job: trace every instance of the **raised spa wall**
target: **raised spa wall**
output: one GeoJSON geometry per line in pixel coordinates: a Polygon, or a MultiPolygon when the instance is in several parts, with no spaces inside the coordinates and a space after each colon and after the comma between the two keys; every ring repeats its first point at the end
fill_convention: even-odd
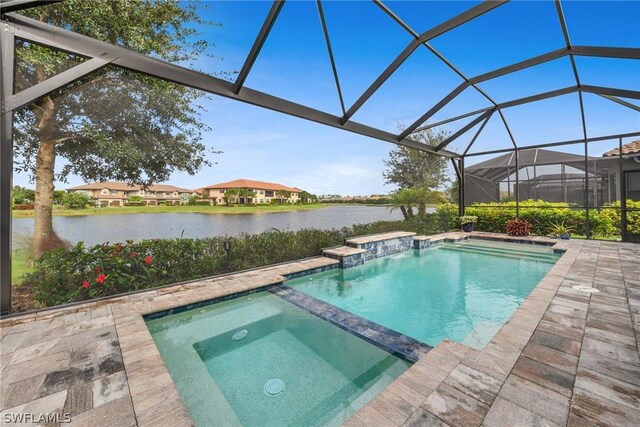
{"type": "Polygon", "coordinates": [[[403,252],[414,249],[419,250],[430,248],[434,244],[443,242],[444,239],[435,240],[428,236],[418,236],[413,232],[392,232],[367,236],[353,238],[345,241],[345,246],[324,249],[322,253],[326,256],[340,261],[339,267],[345,269],[361,265],[370,260],[403,252]]]}

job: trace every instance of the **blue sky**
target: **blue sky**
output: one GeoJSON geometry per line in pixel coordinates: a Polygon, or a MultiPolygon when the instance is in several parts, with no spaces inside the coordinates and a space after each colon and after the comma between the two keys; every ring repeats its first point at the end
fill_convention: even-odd
{"type": "MultiPolygon", "coordinates": [[[[224,152],[211,158],[217,163],[194,176],[176,172],[170,183],[191,188],[241,177],[280,182],[318,193],[361,194],[384,193],[393,190],[382,178],[383,162],[393,145],[215,96],[204,103],[207,112],[202,118],[213,130],[204,137],[205,144],[224,152]]],[[[289,0],[284,7],[245,85],[249,87],[338,115],[340,108],[315,2],[289,0]]],[[[433,40],[432,45],[469,77],[565,46],[553,1],[513,1],[433,40]]],[[[411,37],[370,1],[324,1],[324,9],[346,105],[348,108],[410,41],[411,37]]],[[[427,49],[419,48],[352,119],[396,133],[401,124],[409,125],[462,81],[427,49]]],[[[202,30],[214,42],[213,57],[203,58],[196,66],[206,72],[239,70],[272,3],[268,2],[203,2],[200,15],[223,25],[202,30]]],[[[562,2],[573,45],[640,47],[640,2],[566,1],[562,2]]],[[[504,113],[520,146],[580,138],[582,134],[577,94],[571,94],[511,109],[504,113]]],[[[566,57],[479,85],[498,102],[506,101],[575,84],[569,61],[566,57]]],[[[640,61],[581,57],[575,59],[583,84],[640,90],[640,61]]],[[[584,94],[589,137],[640,130],[640,114],[594,95],[584,94]]],[[[420,34],[480,2],[469,1],[423,2],[390,1],[385,3],[420,34]]],[[[471,87],[431,119],[437,121],[491,105],[471,87]]],[[[508,137],[496,113],[470,152],[511,147],[508,137]]],[[[453,151],[464,151],[475,129],[451,145],[453,151]]],[[[445,129],[454,133],[474,117],[449,124],[445,129]]],[[[82,183],[77,177],[71,177],[68,184],[57,184],[58,189],[82,183]]],[[[25,176],[15,175],[15,184],[28,184],[25,176]]],[[[613,143],[600,143],[593,151],[602,151],[613,143]]],[[[579,153],[583,147],[575,146],[563,150],[579,153]]]]}

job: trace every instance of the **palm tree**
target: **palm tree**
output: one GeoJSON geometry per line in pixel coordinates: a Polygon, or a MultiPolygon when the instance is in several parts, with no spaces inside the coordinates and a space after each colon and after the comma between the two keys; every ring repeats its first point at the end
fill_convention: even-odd
{"type": "Polygon", "coordinates": [[[391,206],[391,211],[399,208],[401,211],[405,220],[411,219],[414,216],[413,209],[416,205],[416,193],[414,189],[410,188],[404,188],[399,190],[392,194],[390,198],[392,207],[391,206]]]}
{"type": "Polygon", "coordinates": [[[238,197],[242,199],[244,205],[248,204],[248,201],[251,197],[251,199],[255,198],[257,193],[254,190],[246,188],[240,188],[239,190],[238,197]]]}
{"type": "Polygon", "coordinates": [[[397,191],[390,197],[392,206],[391,210],[398,208],[401,210],[405,219],[409,219],[414,217],[413,208],[418,207],[417,215],[422,216],[426,215],[426,209],[428,205],[438,204],[446,201],[446,198],[442,192],[431,190],[427,187],[415,187],[413,188],[404,188],[397,191]]]}
{"type": "Polygon", "coordinates": [[[288,199],[291,197],[291,193],[289,191],[283,190],[277,190],[276,193],[281,204],[282,204],[284,200],[288,199]]]}
{"type": "Polygon", "coordinates": [[[422,216],[426,215],[426,209],[427,205],[430,205],[442,203],[446,201],[446,198],[443,193],[438,191],[432,190],[427,187],[416,187],[412,189],[414,193],[414,201],[418,207],[418,215],[422,216]]]}
{"type": "Polygon", "coordinates": [[[317,200],[317,196],[306,191],[302,191],[300,194],[300,199],[304,204],[316,202],[317,200]]]}
{"type": "Polygon", "coordinates": [[[230,188],[232,189],[227,189],[224,194],[224,199],[227,206],[231,204],[238,197],[240,193],[240,189],[238,188],[230,188]]]}

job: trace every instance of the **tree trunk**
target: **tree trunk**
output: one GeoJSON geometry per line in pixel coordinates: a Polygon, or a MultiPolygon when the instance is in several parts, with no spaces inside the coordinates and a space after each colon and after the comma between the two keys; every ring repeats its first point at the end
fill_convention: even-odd
{"type": "Polygon", "coordinates": [[[400,208],[401,211],[405,220],[408,220],[409,218],[409,216],[407,210],[405,206],[401,205],[400,208]]]}
{"type": "Polygon", "coordinates": [[[46,97],[39,106],[36,114],[40,136],[40,143],[36,159],[35,178],[36,184],[34,206],[35,211],[34,222],[33,255],[35,259],[40,258],[47,251],[64,245],[62,241],[54,232],[52,221],[52,211],[54,188],[55,157],[56,107],[51,97],[46,97]]]}
{"type": "Polygon", "coordinates": [[[408,217],[411,218],[413,218],[414,214],[413,212],[413,208],[411,206],[407,206],[406,208],[408,217]]]}
{"type": "Polygon", "coordinates": [[[426,204],[424,203],[420,203],[418,206],[418,215],[421,216],[425,216],[426,214],[426,204]]]}

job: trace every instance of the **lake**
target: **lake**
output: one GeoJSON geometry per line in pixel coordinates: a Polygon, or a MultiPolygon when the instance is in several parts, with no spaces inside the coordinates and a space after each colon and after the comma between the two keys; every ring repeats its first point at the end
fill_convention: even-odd
{"type": "MultiPolygon", "coordinates": [[[[384,220],[399,220],[403,217],[399,210],[390,211],[389,207],[345,205],[347,206],[331,206],[315,210],[269,213],[229,214],[177,213],[158,213],[70,216],[57,216],[53,218],[54,228],[61,238],[72,243],[84,241],[86,245],[94,245],[106,242],[122,242],[129,240],[184,237],[188,238],[209,237],[220,235],[229,235],[234,236],[244,232],[252,234],[260,233],[272,228],[294,231],[304,228],[331,229],[384,220]]],[[[19,218],[13,220],[13,237],[14,247],[21,247],[33,232],[33,218],[19,218]]]]}

